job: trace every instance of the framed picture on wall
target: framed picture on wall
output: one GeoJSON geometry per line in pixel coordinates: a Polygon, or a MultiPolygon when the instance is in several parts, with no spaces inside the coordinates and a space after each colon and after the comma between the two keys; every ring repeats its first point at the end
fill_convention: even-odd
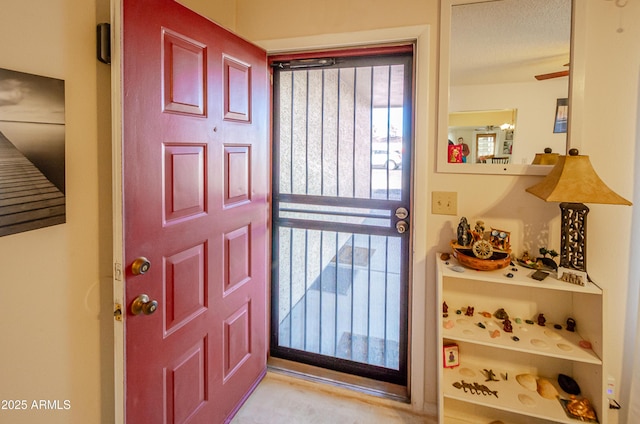
{"type": "Polygon", "coordinates": [[[554,126],[553,133],[567,133],[568,111],[568,98],[557,98],[554,126]]]}
{"type": "Polygon", "coordinates": [[[0,175],[0,194],[6,195],[0,205],[0,236],[13,234],[66,223],[65,172],[65,81],[59,79],[0,68],[0,159],[3,171],[0,175]]]}

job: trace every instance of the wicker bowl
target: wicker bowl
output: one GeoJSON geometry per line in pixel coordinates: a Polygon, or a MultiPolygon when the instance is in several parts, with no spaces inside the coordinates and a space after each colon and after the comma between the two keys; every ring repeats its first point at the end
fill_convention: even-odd
{"type": "Polygon", "coordinates": [[[481,259],[474,256],[472,250],[468,248],[453,247],[453,256],[457,259],[460,264],[476,270],[487,271],[502,269],[510,265],[511,261],[510,252],[498,251],[494,251],[492,256],[487,259],[481,259]]]}

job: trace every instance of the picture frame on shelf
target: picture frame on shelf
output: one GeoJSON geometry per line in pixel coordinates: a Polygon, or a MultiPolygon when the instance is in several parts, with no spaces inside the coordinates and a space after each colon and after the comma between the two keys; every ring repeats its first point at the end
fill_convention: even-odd
{"type": "Polygon", "coordinates": [[[459,349],[457,344],[450,344],[443,346],[443,364],[444,368],[454,368],[459,366],[459,349]]]}

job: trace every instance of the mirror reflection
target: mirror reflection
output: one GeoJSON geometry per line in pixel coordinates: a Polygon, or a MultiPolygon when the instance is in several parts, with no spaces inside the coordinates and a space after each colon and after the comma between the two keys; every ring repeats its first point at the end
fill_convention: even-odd
{"type": "Polygon", "coordinates": [[[504,110],[489,110],[449,113],[448,150],[448,163],[496,163],[505,164],[510,162],[512,154],[517,109],[506,109],[504,110]]]}
{"type": "Polygon", "coordinates": [[[452,164],[458,167],[476,165],[479,170],[482,165],[494,163],[518,165],[531,165],[536,155],[548,148],[561,154],[566,152],[566,132],[554,132],[558,99],[568,99],[571,20],[571,0],[497,0],[493,1],[443,0],[443,8],[449,8],[450,27],[443,22],[442,30],[450,34],[449,47],[448,94],[447,108],[447,137],[440,130],[439,145],[447,144],[446,154],[439,153],[439,161],[444,159],[449,171],[456,172],[452,164]]]}

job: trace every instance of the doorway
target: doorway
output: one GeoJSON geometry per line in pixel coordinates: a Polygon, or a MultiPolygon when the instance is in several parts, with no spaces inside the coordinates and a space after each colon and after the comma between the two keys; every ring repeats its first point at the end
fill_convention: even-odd
{"type": "Polygon", "coordinates": [[[407,385],[408,296],[410,237],[413,57],[412,45],[335,54],[273,58],[273,230],[271,355],[401,385],[407,385]]]}

